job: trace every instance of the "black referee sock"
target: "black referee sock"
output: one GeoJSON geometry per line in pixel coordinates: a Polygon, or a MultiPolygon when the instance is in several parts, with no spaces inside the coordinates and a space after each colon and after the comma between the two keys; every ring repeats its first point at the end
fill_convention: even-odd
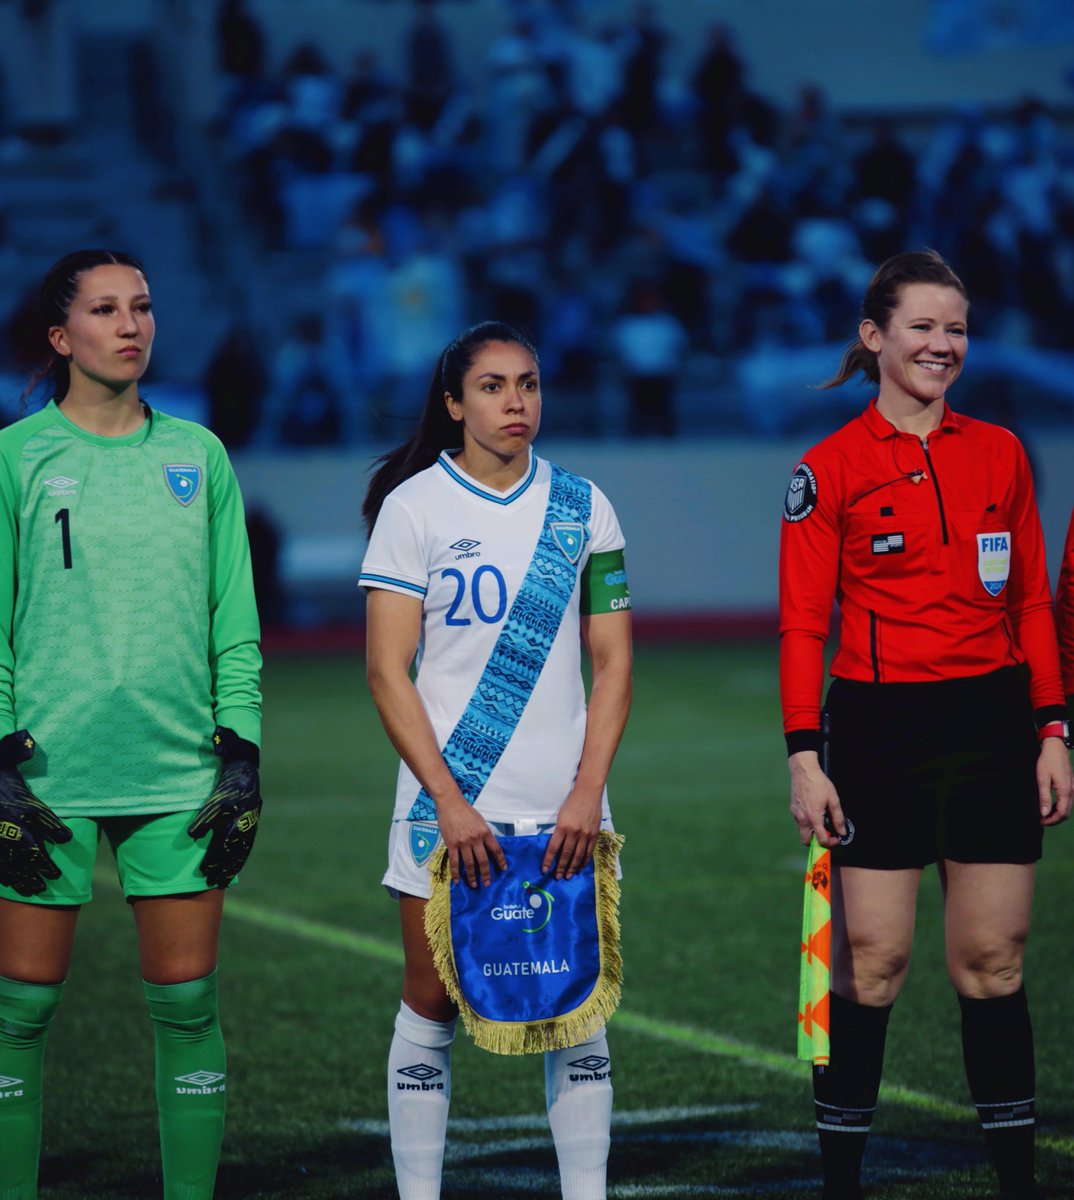
{"type": "Polygon", "coordinates": [[[959,994],[962,1019],[963,1054],[969,1088],[979,1116],[986,1141],[1004,1195],[1023,1200],[1034,1197],[1035,1074],[1032,1029],[1025,991],[1023,987],[1011,995],[985,999],[969,999],[959,994]]]}
{"type": "Polygon", "coordinates": [[[860,1195],[860,1176],[862,1159],[875,1107],[881,1079],[887,1025],[892,1006],[872,1007],[859,1004],[834,993],[830,993],[830,1065],[813,1067],[813,1078],[816,1116],[824,1180],[824,1200],[856,1200],[860,1195]]]}

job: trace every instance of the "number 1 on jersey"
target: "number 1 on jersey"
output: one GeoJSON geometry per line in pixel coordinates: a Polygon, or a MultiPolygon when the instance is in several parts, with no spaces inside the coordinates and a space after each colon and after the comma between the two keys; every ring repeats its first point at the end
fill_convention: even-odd
{"type": "Polygon", "coordinates": [[[68,507],[56,511],[55,521],[61,525],[62,548],[64,569],[72,569],[72,555],[70,533],[70,515],[68,507]]]}

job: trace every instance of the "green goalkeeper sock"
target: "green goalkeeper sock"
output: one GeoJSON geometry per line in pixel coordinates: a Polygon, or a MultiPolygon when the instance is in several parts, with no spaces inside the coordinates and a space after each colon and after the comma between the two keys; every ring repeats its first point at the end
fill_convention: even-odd
{"type": "Polygon", "coordinates": [[[19,982],[0,977],[0,1147],[0,1200],[36,1200],[40,1150],[42,1109],[42,1081],[45,1045],[48,1028],[60,1001],[63,985],[19,982]]]}
{"type": "Polygon", "coordinates": [[[143,984],[154,1028],[156,1047],[156,1084],[165,1200],[211,1200],[223,1136],[226,1099],[226,1058],[217,1005],[216,971],[201,979],[171,985],[143,984]]]}

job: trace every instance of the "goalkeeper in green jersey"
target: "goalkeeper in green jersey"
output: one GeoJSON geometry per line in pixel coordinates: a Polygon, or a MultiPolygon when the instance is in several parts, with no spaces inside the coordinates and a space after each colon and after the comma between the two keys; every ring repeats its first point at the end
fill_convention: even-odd
{"type": "Polygon", "coordinates": [[[37,1195],[44,1043],[69,967],[79,907],[89,899],[98,837],[108,838],[137,929],[141,972],[156,1041],[156,1076],[165,1200],[210,1200],[222,1141],[227,1075],[216,998],[217,943],[225,890],[250,853],[261,809],[258,773],[260,732],[259,633],[241,496],[225,451],[216,437],[196,424],[153,411],[138,394],[156,329],[145,271],[126,254],[87,249],[63,257],[46,275],[40,294],[48,360],[33,384],[47,379],[53,397],[43,409],[0,431],[0,980],[0,1136],[0,1197],[29,1200],[37,1195]]]}

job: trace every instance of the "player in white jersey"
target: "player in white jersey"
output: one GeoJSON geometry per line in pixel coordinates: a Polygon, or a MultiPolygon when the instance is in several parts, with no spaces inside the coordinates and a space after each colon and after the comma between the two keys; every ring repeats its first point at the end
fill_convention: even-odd
{"type": "Polygon", "coordinates": [[[227,1066],[216,1001],[217,946],[224,891],[249,854],[260,811],[258,768],[260,734],[259,633],[241,499],[225,450],[208,429],[152,411],[138,394],[150,357],[156,327],[145,272],[136,260],[114,251],[84,250],[63,257],[46,275],[40,296],[51,355],[42,376],[53,388],[46,407],[0,431],[0,1024],[0,1131],[0,1194],[7,1200],[33,1200],[37,1195],[44,1044],[68,972],[80,906],[89,900],[99,837],[108,837],[137,928],[141,971],[156,1044],[156,1081],[165,1200],[211,1200],[223,1133],[227,1066]]]}
{"type": "MultiPolygon", "coordinates": [[[[552,830],[543,868],[568,879],[590,860],[599,830],[610,826],[605,784],[628,715],[631,689],[630,603],[623,560],[623,537],[610,504],[597,488],[535,456],[531,446],[540,424],[541,398],[536,350],[517,330],[498,322],[485,322],[464,332],[443,351],[433,375],[421,423],[413,438],[384,459],[370,485],[363,510],[371,535],[359,582],[367,589],[367,679],[387,733],[401,759],[385,884],[399,899],[406,967],[403,994],[388,1063],[388,1108],[400,1200],[438,1199],[450,1095],[450,1050],[457,1012],[435,971],[422,920],[431,885],[425,864],[443,838],[453,879],[475,885],[506,864],[497,836],[552,830]],[[528,603],[528,568],[545,531],[578,574],[561,615],[539,612],[530,624],[529,645],[516,661],[503,662],[501,632],[515,602],[528,603]],[[495,670],[509,699],[493,717],[495,739],[473,733],[471,698],[495,670]],[[584,494],[585,520],[556,519],[557,496],[584,494]],[[589,655],[593,675],[588,707],[581,674],[581,646],[589,655]]],[[[603,1200],[610,1138],[611,1078],[606,1037],[602,1029],[584,1044],[545,1054],[546,1093],[564,1200],[603,1200]]]]}

